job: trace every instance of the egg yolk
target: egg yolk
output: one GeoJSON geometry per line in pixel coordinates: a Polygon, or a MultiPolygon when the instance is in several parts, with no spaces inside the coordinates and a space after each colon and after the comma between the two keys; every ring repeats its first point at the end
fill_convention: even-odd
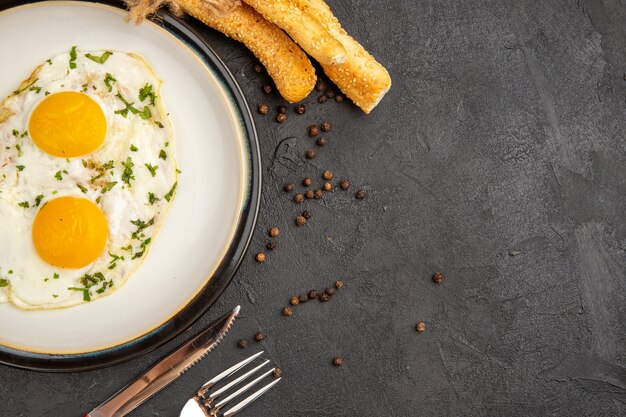
{"type": "Polygon", "coordinates": [[[108,228],[105,217],[99,207],[88,199],[73,197],[60,197],[49,201],[39,210],[34,221],[32,235],[34,245],[40,257],[49,264],[59,267],[72,268],[81,268],[91,263],[99,257],[103,251],[107,240],[108,228]]]}
{"type": "Polygon", "coordinates": [[[48,95],[35,109],[30,117],[29,132],[32,139],[37,146],[48,154],[64,158],[82,156],[96,151],[103,143],[106,132],[106,120],[103,112],[99,105],[91,98],[85,94],[77,92],[62,92],[48,95]]]}

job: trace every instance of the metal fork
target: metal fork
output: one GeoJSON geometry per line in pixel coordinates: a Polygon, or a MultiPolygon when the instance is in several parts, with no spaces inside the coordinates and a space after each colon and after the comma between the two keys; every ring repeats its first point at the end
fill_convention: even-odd
{"type": "Polygon", "coordinates": [[[223,408],[231,403],[272,374],[276,368],[262,371],[270,361],[266,360],[239,375],[219,388],[213,391],[217,384],[234,375],[263,354],[261,351],[234,365],[205,383],[185,405],[181,411],[180,417],[230,417],[235,415],[270,389],[282,379],[277,378],[224,411],[223,408]],[[246,381],[245,385],[233,391],[236,388],[246,381]],[[254,377],[253,381],[247,381],[254,377]]]}

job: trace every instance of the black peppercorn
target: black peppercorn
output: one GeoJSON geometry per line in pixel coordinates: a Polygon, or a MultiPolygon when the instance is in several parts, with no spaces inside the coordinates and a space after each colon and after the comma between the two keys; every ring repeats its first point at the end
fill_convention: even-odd
{"type": "Polygon", "coordinates": [[[275,368],[273,372],[273,377],[277,379],[282,377],[282,370],[279,368],[275,368]]]}
{"type": "Polygon", "coordinates": [[[283,190],[286,192],[291,192],[293,191],[295,187],[293,183],[288,183],[284,185],[283,190]]]}
{"type": "Polygon", "coordinates": [[[426,326],[424,322],[420,322],[416,324],[416,328],[417,332],[422,333],[425,331],[426,327],[426,326]]]}
{"type": "Polygon", "coordinates": [[[326,289],[325,293],[329,295],[330,296],[336,295],[335,294],[336,289],[334,287],[330,287],[326,289]]]}
{"type": "Polygon", "coordinates": [[[299,304],[300,302],[297,296],[292,296],[289,301],[292,306],[295,306],[299,304]]]}
{"type": "Polygon", "coordinates": [[[292,315],[293,313],[293,309],[291,307],[287,306],[282,309],[282,314],[287,317],[292,315]]]}
{"type": "Polygon", "coordinates": [[[261,332],[257,332],[254,337],[255,341],[259,342],[263,341],[266,337],[266,335],[265,334],[261,332]]]}
{"type": "Polygon", "coordinates": [[[266,256],[265,253],[261,252],[260,252],[255,255],[255,260],[260,263],[262,263],[266,260],[266,256]]]}
{"type": "Polygon", "coordinates": [[[321,95],[318,99],[318,103],[322,104],[326,102],[329,99],[325,96],[327,95],[321,95]]]}
{"type": "Polygon", "coordinates": [[[258,107],[258,111],[259,113],[264,115],[268,113],[269,109],[267,105],[263,104],[259,104],[258,107]]]}
{"type": "Polygon", "coordinates": [[[316,83],[316,87],[315,87],[317,91],[323,91],[326,87],[324,81],[320,80],[316,83]]]}
{"type": "Polygon", "coordinates": [[[316,144],[321,147],[324,146],[328,144],[328,141],[325,137],[321,137],[316,140],[316,144]]]}
{"type": "Polygon", "coordinates": [[[240,339],[237,344],[239,348],[244,349],[248,347],[248,341],[244,339],[240,339]]]}
{"type": "Polygon", "coordinates": [[[325,180],[329,180],[333,179],[333,175],[332,171],[326,170],[325,170],[322,175],[322,176],[325,180]]]}
{"type": "Polygon", "coordinates": [[[320,188],[318,188],[314,190],[314,198],[317,199],[321,199],[323,196],[323,190],[320,188]]]}
{"type": "Polygon", "coordinates": [[[325,191],[329,191],[333,190],[333,186],[332,183],[328,182],[326,182],[323,187],[323,188],[325,191]]]}
{"type": "Polygon", "coordinates": [[[263,67],[259,64],[255,64],[253,67],[254,72],[259,73],[261,73],[263,71],[263,67]]]}
{"type": "Polygon", "coordinates": [[[314,137],[318,135],[319,135],[319,128],[315,125],[310,125],[308,128],[308,133],[310,137],[314,137]]]}
{"type": "Polygon", "coordinates": [[[309,219],[312,217],[312,213],[311,210],[305,210],[302,214],[303,217],[308,220],[309,219]]]}
{"type": "Polygon", "coordinates": [[[360,200],[363,200],[366,196],[366,194],[364,190],[358,190],[355,195],[356,198],[360,200]]]}
{"type": "Polygon", "coordinates": [[[308,301],[308,297],[307,294],[301,294],[297,296],[300,303],[304,303],[308,301]]]}
{"type": "Polygon", "coordinates": [[[307,220],[302,216],[298,216],[295,221],[296,225],[298,226],[302,226],[306,224],[307,220]]]}
{"type": "Polygon", "coordinates": [[[287,109],[286,106],[282,105],[279,105],[277,108],[278,113],[282,114],[286,114],[287,109]]]}
{"type": "Polygon", "coordinates": [[[269,94],[271,93],[273,89],[272,88],[269,84],[265,84],[264,86],[263,84],[262,90],[264,94],[269,94]]]}
{"type": "Polygon", "coordinates": [[[345,283],[341,280],[337,280],[335,283],[335,288],[339,289],[343,288],[344,284],[345,283]]]}
{"type": "Polygon", "coordinates": [[[269,229],[268,234],[271,237],[277,237],[280,233],[280,229],[277,227],[273,227],[269,229]]]}
{"type": "Polygon", "coordinates": [[[312,179],[308,177],[307,177],[302,180],[302,184],[305,186],[310,186],[312,183],[312,179]]]}
{"type": "Polygon", "coordinates": [[[334,98],[336,95],[335,91],[330,89],[328,89],[325,93],[326,97],[330,98],[334,98]]]}
{"type": "Polygon", "coordinates": [[[294,110],[297,114],[304,114],[306,111],[306,106],[302,104],[296,106],[294,110]]]}
{"type": "Polygon", "coordinates": [[[348,190],[350,187],[350,181],[344,179],[342,180],[341,180],[339,185],[342,190],[348,190]]]}
{"type": "Polygon", "coordinates": [[[305,193],[306,198],[308,199],[312,199],[316,196],[315,195],[313,190],[307,190],[305,193]]]}
{"type": "Polygon", "coordinates": [[[276,249],[277,247],[277,243],[273,241],[266,243],[266,249],[270,251],[272,251],[276,249]]]}
{"type": "Polygon", "coordinates": [[[304,195],[300,193],[297,193],[294,197],[294,202],[298,203],[302,203],[304,200],[304,195]]]}
{"type": "Polygon", "coordinates": [[[319,298],[320,302],[326,302],[330,300],[330,296],[325,292],[321,294],[320,293],[319,298]]]}
{"type": "Polygon", "coordinates": [[[311,149],[307,151],[305,155],[307,159],[314,159],[317,155],[315,150],[311,149]]]}
{"type": "Polygon", "coordinates": [[[444,277],[442,273],[440,272],[436,272],[432,277],[433,281],[438,284],[439,284],[443,281],[444,277]]]}
{"type": "Polygon", "coordinates": [[[335,97],[335,101],[338,103],[340,103],[344,101],[344,96],[339,94],[338,93],[335,97]]]}
{"type": "Polygon", "coordinates": [[[309,290],[308,297],[310,299],[316,299],[318,296],[318,294],[316,290],[311,290],[310,292],[309,290]]]}
{"type": "Polygon", "coordinates": [[[344,358],[340,356],[336,357],[335,357],[332,362],[334,366],[338,366],[336,367],[342,366],[344,362],[344,358]]]}
{"type": "Polygon", "coordinates": [[[276,119],[279,123],[284,123],[286,120],[286,114],[282,113],[278,113],[280,114],[277,114],[276,119]]]}
{"type": "Polygon", "coordinates": [[[332,128],[330,123],[328,122],[323,122],[321,125],[321,130],[324,132],[329,132],[332,128]]]}

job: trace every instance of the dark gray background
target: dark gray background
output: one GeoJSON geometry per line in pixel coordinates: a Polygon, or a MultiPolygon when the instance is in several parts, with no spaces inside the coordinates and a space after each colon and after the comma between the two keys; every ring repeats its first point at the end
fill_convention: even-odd
{"type": "MultiPolygon", "coordinates": [[[[264,177],[262,206],[256,236],[240,271],[217,305],[192,330],[197,330],[220,313],[240,303],[244,314],[220,348],[169,388],[134,412],[133,416],[176,416],[187,396],[216,371],[257,349],[256,341],[244,352],[235,343],[261,329],[269,334],[262,347],[284,371],[285,380],[241,416],[626,416],[626,168],[626,1],[620,0],[381,1],[334,0],[329,2],[347,30],[388,68],[395,85],[379,106],[367,117],[349,103],[317,105],[314,93],[305,116],[295,116],[290,105],[285,125],[273,121],[279,96],[264,96],[259,90],[265,79],[252,71],[253,57],[246,49],[215,32],[196,25],[234,73],[253,108],[262,101],[272,106],[271,116],[255,116],[260,136],[264,177]],[[356,187],[305,204],[315,214],[307,226],[297,230],[292,219],[304,205],[296,207],[280,189],[285,181],[299,182],[306,174],[318,178],[322,169],[332,169],[339,178],[349,178],[356,187]],[[331,302],[301,305],[290,319],[279,314],[290,296],[312,288],[322,289],[341,277],[347,285],[331,302]],[[331,120],[330,144],[311,162],[301,156],[314,142],[305,135],[306,125],[331,120]],[[263,266],[253,261],[253,254],[267,242],[265,230],[274,224],[282,229],[278,249],[263,266]],[[447,276],[442,286],[435,285],[429,277],[437,269],[447,276]],[[369,192],[366,200],[357,202],[352,196],[359,185],[369,192]],[[341,353],[347,360],[342,368],[332,367],[330,360],[341,353]],[[416,321],[426,321],[428,330],[420,335],[414,330],[416,321]]],[[[189,334],[139,360],[95,372],[61,375],[34,373],[0,366],[0,416],[79,416],[118,389],[189,334]]]]}

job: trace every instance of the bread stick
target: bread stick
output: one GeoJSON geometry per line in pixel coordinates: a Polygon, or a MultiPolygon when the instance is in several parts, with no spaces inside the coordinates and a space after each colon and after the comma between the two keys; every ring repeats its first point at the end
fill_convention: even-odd
{"type": "Polygon", "coordinates": [[[310,55],[319,62],[328,65],[333,65],[345,62],[346,58],[346,51],[343,45],[336,39],[329,34],[328,30],[315,19],[312,19],[308,16],[298,7],[294,7],[290,0],[243,0],[259,12],[268,20],[275,24],[285,31],[310,55]]]}
{"type": "Polygon", "coordinates": [[[183,12],[196,18],[212,28],[217,30],[232,38],[245,44],[254,54],[265,67],[283,98],[290,102],[298,102],[305,98],[314,88],[316,80],[315,70],[305,53],[277,26],[268,21],[251,7],[245,4],[237,5],[225,14],[216,13],[206,6],[205,0],[168,0],[162,1],[126,0],[131,7],[131,18],[138,21],[148,13],[156,11],[160,5],[164,3],[171,7],[175,12],[183,12]]]}
{"type": "Polygon", "coordinates": [[[343,44],[348,54],[346,63],[336,65],[329,65],[322,63],[322,67],[330,79],[358,106],[367,114],[376,106],[391,87],[391,79],[386,69],[341,27],[340,23],[324,0],[290,0],[297,7],[305,12],[310,19],[316,19],[332,36],[343,44]]]}

